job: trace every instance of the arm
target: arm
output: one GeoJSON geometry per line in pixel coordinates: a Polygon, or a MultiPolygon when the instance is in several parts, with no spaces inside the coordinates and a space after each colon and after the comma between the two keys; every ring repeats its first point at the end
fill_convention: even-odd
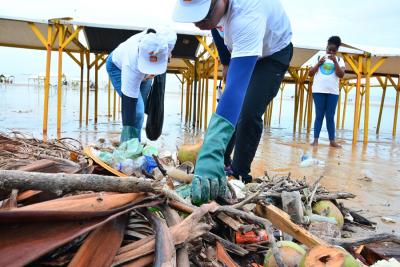
{"type": "Polygon", "coordinates": [[[256,63],[258,58],[257,56],[249,56],[245,57],[232,58],[230,65],[228,72],[226,86],[216,112],[219,115],[225,118],[229,121],[234,125],[236,125],[243,103],[246,92],[256,63]]]}
{"type": "Polygon", "coordinates": [[[326,60],[325,57],[321,57],[319,61],[318,60],[317,64],[313,65],[315,66],[311,68],[309,72],[309,76],[311,77],[315,76],[315,75],[318,71],[319,68],[325,61],[326,60]]]}
{"type": "Polygon", "coordinates": [[[213,38],[214,42],[216,45],[219,55],[221,63],[225,66],[229,65],[231,58],[231,54],[224,43],[224,42],[223,38],[219,34],[217,29],[212,29],[211,31],[213,38]]]}
{"type": "Polygon", "coordinates": [[[335,56],[329,58],[334,62],[335,66],[335,73],[339,78],[343,78],[345,74],[345,67],[339,65],[338,60],[337,62],[337,57],[335,56]]]}

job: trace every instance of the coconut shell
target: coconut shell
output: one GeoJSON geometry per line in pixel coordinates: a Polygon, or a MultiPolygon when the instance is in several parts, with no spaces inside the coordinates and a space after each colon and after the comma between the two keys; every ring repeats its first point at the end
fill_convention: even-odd
{"type": "Polygon", "coordinates": [[[316,214],[327,217],[331,217],[335,218],[340,229],[343,227],[344,223],[344,219],[343,215],[336,205],[330,201],[324,200],[317,202],[313,207],[313,212],[316,214]]]}
{"type": "Polygon", "coordinates": [[[178,148],[178,158],[181,163],[187,162],[191,162],[194,164],[196,164],[197,157],[199,152],[201,148],[203,143],[201,141],[200,143],[187,145],[183,145],[178,148]]]}
{"type": "Polygon", "coordinates": [[[304,257],[301,262],[300,267],[311,267],[309,266],[316,267],[359,267],[359,264],[347,251],[340,247],[334,246],[316,246],[309,251],[304,257]]]}
{"type": "MultiPolygon", "coordinates": [[[[283,263],[288,267],[298,267],[302,259],[306,253],[306,252],[302,247],[297,244],[293,242],[287,241],[281,241],[277,243],[277,247],[278,247],[282,257],[283,263]]],[[[271,249],[266,255],[264,263],[264,267],[278,267],[278,266],[273,255],[271,249]]]]}

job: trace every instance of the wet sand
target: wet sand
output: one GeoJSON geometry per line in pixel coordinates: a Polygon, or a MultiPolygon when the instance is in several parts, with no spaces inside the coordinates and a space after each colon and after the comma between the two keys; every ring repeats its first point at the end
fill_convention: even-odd
{"type": "MultiPolygon", "coordinates": [[[[353,147],[351,139],[352,108],[349,104],[345,130],[339,130],[337,134],[339,143],[344,147],[340,149],[330,148],[328,144],[327,133],[323,131],[319,146],[315,149],[309,145],[312,137],[305,133],[299,134],[292,134],[293,101],[287,96],[284,101],[281,124],[278,120],[278,101],[274,108],[272,127],[265,130],[255,159],[252,166],[252,176],[262,176],[265,170],[270,175],[286,175],[290,172],[293,177],[299,178],[306,177],[312,181],[323,175],[322,185],[333,191],[347,191],[358,195],[355,199],[345,202],[347,206],[359,211],[372,220],[378,222],[378,232],[387,231],[400,232],[400,147],[399,138],[393,140],[391,135],[392,115],[392,107],[385,111],[381,129],[381,133],[378,137],[372,128],[370,134],[370,143],[365,147],[361,142],[353,147]],[[312,157],[325,162],[325,167],[313,166],[305,168],[300,167],[300,156],[308,152],[312,157]],[[386,224],[381,221],[382,215],[396,220],[397,224],[386,224]]],[[[43,110],[43,90],[38,88],[23,86],[12,86],[6,88],[4,86],[0,88],[0,131],[18,130],[41,139],[43,110]]],[[[84,144],[95,143],[99,138],[118,139],[121,126],[119,116],[115,121],[107,115],[107,90],[99,90],[99,117],[97,126],[93,122],[93,100],[90,104],[90,120],[87,127],[83,121],[83,127],[79,126],[79,90],[68,89],[63,91],[63,102],[62,137],[70,137],[78,139],[84,144]]],[[[165,106],[165,120],[163,134],[158,141],[152,143],[161,149],[175,151],[178,144],[193,142],[201,137],[202,133],[194,131],[182,123],[180,112],[180,95],[175,92],[167,92],[165,106]]],[[[48,138],[56,138],[56,89],[52,88],[50,96],[50,104],[49,127],[48,138]]],[[[378,111],[378,107],[374,105],[371,109],[371,123],[375,123],[378,111]]],[[[92,101],[95,95],[91,92],[92,101]]]]}

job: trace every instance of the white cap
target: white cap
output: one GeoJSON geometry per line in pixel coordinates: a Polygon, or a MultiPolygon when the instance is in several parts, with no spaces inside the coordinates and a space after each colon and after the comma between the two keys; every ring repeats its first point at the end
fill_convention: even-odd
{"type": "Polygon", "coordinates": [[[168,27],[162,27],[164,28],[157,29],[157,35],[158,35],[167,42],[168,46],[169,53],[171,53],[175,46],[177,39],[177,35],[175,31],[172,28],[168,27]]]}
{"type": "Polygon", "coordinates": [[[139,71],[142,73],[147,74],[157,75],[165,73],[167,69],[168,59],[169,55],[167,42],[153,33],[150,33],[143,36],[140,41],[139,45],[138,64],[139,71]]]}
{"type": "Polygon", "coordinates": [[[207,15],[210,9],[211,5],[211,0],[177,0],[177,1],[173,15],[173,19],[177,22],[188,23],[194,22],[198,22],[204,19],[207,15]]]}

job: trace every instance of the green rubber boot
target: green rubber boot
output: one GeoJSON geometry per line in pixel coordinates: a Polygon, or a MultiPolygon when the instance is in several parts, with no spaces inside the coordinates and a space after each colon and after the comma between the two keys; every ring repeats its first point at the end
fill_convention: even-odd
{"type": "Polygon", "coordinates": [[[224,169],[224,154],[227,146],[234,132],[235,128],[229,121],[214,112],[211,118],[209,127],[205,136],[204,144],[203,144],[198,157],[195,169],[195,174],[192,183],[191,194],[192,192],[192,202],[196,205],[207,203],[211,200],[215,200],[219,196],[224,196],[227,188],[227,181],[224,169]]]}
{"type": "Polygon", "coordinates": [[[138,138],[139,134],[139,130],[134,127],[130,126],[123,126],[123,127],[121,134],[120,141],[121,145],[122,143],[130,140],[136,138],[138,138]]]}

